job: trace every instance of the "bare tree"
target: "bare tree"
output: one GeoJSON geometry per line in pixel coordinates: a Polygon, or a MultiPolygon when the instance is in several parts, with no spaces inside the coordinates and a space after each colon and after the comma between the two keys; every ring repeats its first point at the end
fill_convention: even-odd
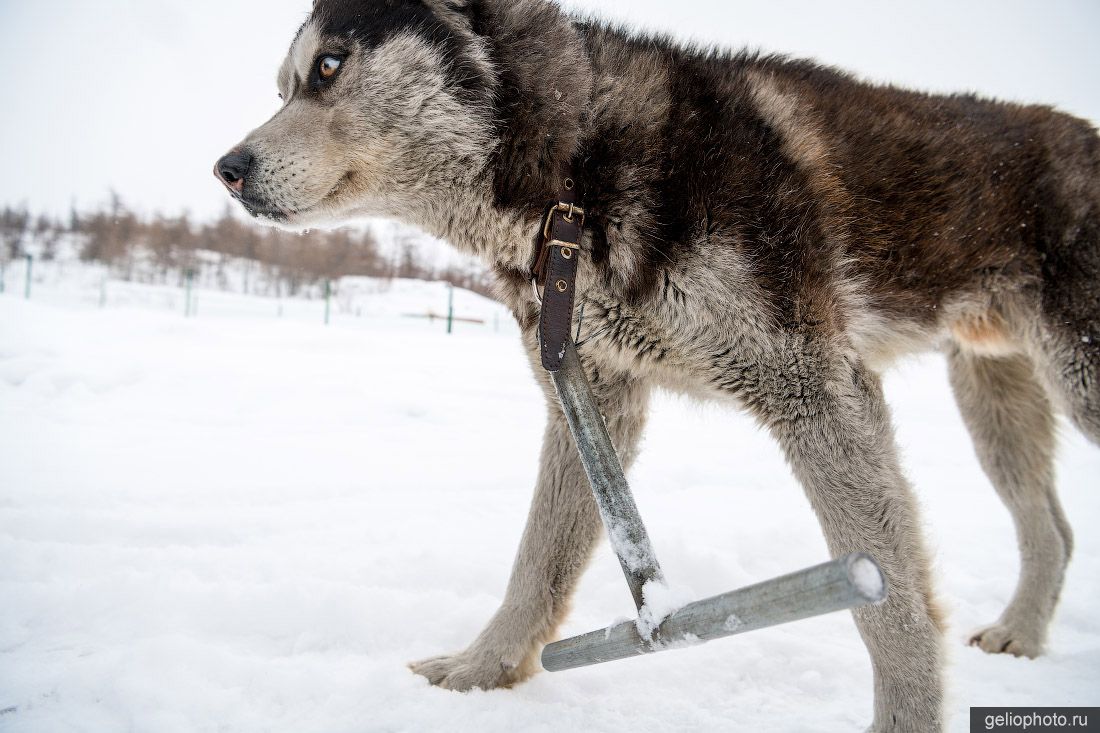
{"type": "Polygon", "coordinates": [[[303,235],[254,226],[229,206],[217,219],[203,224],[194,224],[189,215],[144,217],[129,209],[114,191],[106,206],[90,212],[79,212],[72,206],[66,223],[42,216],[33,221],[25,209],[4,208],[0,214],[1,256],[16,257],[23,255],[25,242],[32,233],[43,245],[44,256],[53,256],[63,234],[77,238],[82,259],[112,266],[118,276],[128,279],[139,277],[162,282],[175,278],[182,283],[188,272],[207,273],[221,288],[239,287],[243,292],[293,295],[326,279],[354,276],[389,278],[442,279],[479,292],[489,293],[489,276],[479,267],[450,267],[437,271],[417,258],[419,236],[409,230],[397,230],[397,253],[390,259],[383,254],[373,230],[318,231],[303,235]],[[245,263],[245,267],[226,268],[229,258],[245,263]],[[243,272],[242,281],[230,283],[230,272],[243,272]],[[151,267],[137,267],[138,263],[148,263],[151,267]]]}
{"type": "Polygon", "coordinates": [[[7,259],[16,259],[21,257],[25,254],[24,243],[30,223],[30,215],[25,208],[17,209],[6,207],[0,213],[0,234],[3,244],[3,256],[7,259]]]}

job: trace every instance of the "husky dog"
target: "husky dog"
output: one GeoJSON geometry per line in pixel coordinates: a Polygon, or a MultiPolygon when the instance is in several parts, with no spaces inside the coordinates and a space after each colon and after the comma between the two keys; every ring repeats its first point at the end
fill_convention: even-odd
{"type": "Polygon", "coordinates": [[[1019,586],[1001,617],[970,640],[985,651],[1033,657],[1041,652],[1072,548],[1072,535],[1054,490],[1055,410],[1062,410],[1091,441],[1100,443],[1100,138],[1090,124],[1045,107],[999,103],[968,95],[936,96],[863,83],[833,69],[781,57],[698,49],[568,16],[548,0],[317,0],[277,76],[283,108],[217,163],[216,174],[250,213],[294,230],[366,216],[391,217],[419,227],[482,259],[495,272],[501,296],[514,312],[549,407],[535,495],[503,605],[466,650],[411,665],[434,684],[456,690],[509,687],[537,671],[540,646],[552,639],[602,528],[568,428],[537,356],[537,301],[530,284],[536,239],[547,202],[555,200],[568,166],[584,185],[587,223],[576,293],[584,312],[582,361],[625,465],[634,459],[653,386],[738,404],[775,436],[818,514],[832,554],[867,550],[880,561],[891,588],[888,602],[853,614],[874,665],[874,731],[935,731],[942,728],[941,621],[914,499],[902,471],[878,373],[899,355],[937,347],[946,353],[955,394],[988,477],[1014,517],[1021,557],[1019,586]]]}

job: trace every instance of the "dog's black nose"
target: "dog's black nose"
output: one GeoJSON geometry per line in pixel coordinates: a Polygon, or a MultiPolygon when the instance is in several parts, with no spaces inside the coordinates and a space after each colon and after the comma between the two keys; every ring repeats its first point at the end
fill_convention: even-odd
{"type": "Polygon", "coordinates": [[[216,164],[214,170],[216,177],[232,190],[238,193],[242,191],[245,179],[253,163],[253,157],[249,152],[242,150],[234,150],[219,160],[216,164]]]}

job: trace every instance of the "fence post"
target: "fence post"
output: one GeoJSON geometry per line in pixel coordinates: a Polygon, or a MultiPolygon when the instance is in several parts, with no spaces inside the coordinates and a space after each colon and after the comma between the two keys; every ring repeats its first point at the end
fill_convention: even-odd
{"type": "Polygon", "coordinates": [[[453,284],[448,284],[448,305],[447,328],[447,333],[451,335],[453,330],[454,308],[454,288],[453,284]]]}
{"type": "Polygon", "coordinates": [[[101,280],[99,306],[102,310],[106,305],[107,299],[107,285],[108,275],[105,271],[101,280]]]}
{"type": "Polygon", "coordinates": [[[0,294],[3,294],[5,291],[6,273],[6,263],[4,259],[0,259],[0,294]]]}
{"type": "Polygon", "coordinates": [[[194,270],[189,268],[186,272],[185,279],[186,285],[185,308],[185,317],[190,317],[192,314],[192,290],[194,274],[194,270]]]}
{"type": "Polygon", "coordinates": [[[331,284],[331,280],[326,278],[325,283],[325,309],[324,322],[326,326],[330,323],[331,293],[332,289],[331,284]]]}
{"type": "Polygon", "coordinates": [[[31,294],[33,263],[33,255],[29,254],[25,254],[26,266],[25,298],[26,299],[30,300],[31,294]]]}

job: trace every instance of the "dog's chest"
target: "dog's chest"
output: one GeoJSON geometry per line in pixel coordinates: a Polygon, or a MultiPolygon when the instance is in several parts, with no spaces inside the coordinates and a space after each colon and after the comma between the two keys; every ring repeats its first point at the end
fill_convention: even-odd
{"type": "Polygon", "coordinates": [[[736,298],[717,293],[695,293],[678,303],[656,298],[640,304],[629,304],[604,292],[589,292],[579,302],[575,320],[581,350],[587,362],[631,376],[648,380],[672,390],[702,396],[737,396],[736,379],[731,378],[770,360],[767,348],[760,347],[762,342],[775,340],[774,332],[763,338],[765,318],[736,298]]]}

